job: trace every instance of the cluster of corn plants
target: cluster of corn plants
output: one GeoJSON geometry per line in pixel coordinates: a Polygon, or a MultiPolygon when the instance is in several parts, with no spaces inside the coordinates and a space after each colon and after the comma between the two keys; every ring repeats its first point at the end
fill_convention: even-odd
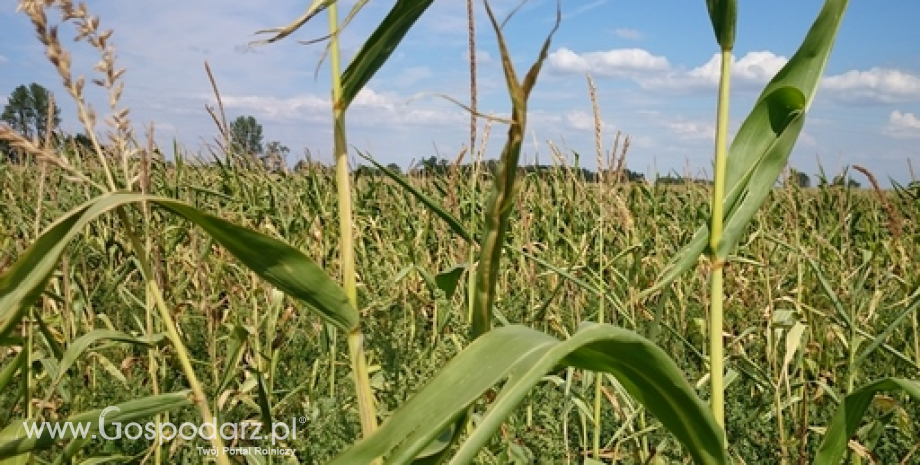
{"type": "MultiPolygon", "coordinates": [[[[334,368],[336,333],[346,333],[362,437],[332,463],[411,463],[471,463],[537,384],[563,369],[596,375],[595,402],[600,402],[602,380],[636,400],[681,442],[684,452],[699,463],[726,463],[722,331],[723,270],[740,238],[770,193],[801,130],[848,2],[828,0],[798,52],[767,86],[727,151],[727,133],[730,61],[735,31],[736,2],[707,2],[724,62],[717,117],[716,176],[709,221],[676,256],[673,264],[648,290],[623,298],[606,289],[602,279],[585,283],[559,267],[553,272],[599,296],[599,316],[563,340],[535,328],[507,322],[495,309],[504,254],[553,268],[535,255],[506,247],[520,181],[519,167],[528,103],[550,45],[551,32],[535,62],[521,80],[514,69],[499,24],[486,2],[486,10],[498,40],[511,106],[507,137],[487,202],[481,207],[482,227],[478,234],[416,185],[372,161],[471,247],[470,259],[431,280],[439,292],[452,293],[463,270],[468,270],[469,343],[420,390],[378,424],[375,395],[366,357],[358,301],[351,174],[347,162],[346,112],[349,106],[433,1],[399,0],[343,73],[339,63],[336,1],[314,1],[303,16],[268,41],[280,40],[325,10],[329,14],[339,239],[340,285],[312,260],[293,246],[181,201],[149,194],[149,162],[133,142],[126,111],[117,108],[121,70],[116,69],[106,46],[110,32],[97,30],[98,20],[68,1],[53,2],[67,20],[81,28],[81,35],[106,56],[101,83],[111,92],[116,152],[122,158],[111,160],[94,139],[102,182],[76,168],[61,154],[0,127],[0,135],[18,148],[82,181],[94,194],[47,227],[0,278],[0,343],[17,354],[0,369],[0,390],[21,379],[22,417],[0,433],[0,456],[25,458],[67,439],[61,458],[68,459],[87,442],[79,437],[24,437],[25,424],[43,417],[30,406],[38,394],[30,383],[30,370],[36,358],[53,365],[57,385],[93,344],[128,344],[146,351],[154,395],[125,402],[106,420],[125,422],[153,416],[158,422],[179,406],[195,406],[203,422],[211,422],[222,401],[208,397],[193,368],[186,342],[164,297],[150,225],[154,214],[176,215],[198,226],[257,277],[311,309],[327,325],[334,368]],[[144,285],[143,336],[115,328],[57,337],[35,311],[35,304],[56,305],[44,292],[71,243],[82,232],[100,222],[127,241],[144,285]],[[625,321],[637,324],[626,307],[664,290],[708,252],[711,281],[708,360],[711,398],[709,409],[664,349],[634,331],[602,322],[608,304],[625,321]],[[167,368],[157,363],[163,353],[171,353],[189,389],[169,390],[156,384],[167,368]],[[479,400],[497,389],[497,394],[482,411],[479,400]],[[493,329],[496,316],[503,325],[493,329]]],[[[847,443],[876,392],[899,389],[920,398],[920,387],[915,381],[888,377],[858,388],[851,375],[847,393],[828,427],[814,463],[835,463],[846,453],[847,443]]],[[[229,345],[234,366],[240,362],[246,345],[269,362],[253,361],[247,369],[263,423],[271,423],[275,404],[271,384],[277,343],[254,337],[246,325],[237,325],[229,345]]],[[[47,19],[44,1],[22,3],[74,100],[89,134],[96,134],[94,111],[83,104],[83,79],[70,76],[69,59],[47,19]]],[[[855,366],[886,342],[882,333],[860,352],[855,341],[859,329],[842,306],[837,309],[846,330],[851,332],[850,357],[855,366]]],[[[265,316],[255,309],[249,324],[270,335],[283,318],[278,303],[265,316]]],[[[600,410],[595,403],[593,459],[600,462],[600,410]]],[[[100,410],[74,413],[63,421],[96,423],[100,410]]],[[[212,439],[218,463],[228,463],[219,434],[212,439]]],[[[230,383],[229,374],[214,374],[219,393],[230,383]]],[[[228,181],[243,185],[238,171],[226,169],[228,181]]],[[[804,330],[793,321],[787,341],[804,330]]],[[[41,395],[47,400],[62,392],[59,386],[41,395]]],[[[161,462],[162,447],[154,447],[155,461],[161,462]]],[[[782,360],[786,368],[795,350],[782,360]]],[[[358,2],[350,17],[367,2],[358,2]]],[[[911,305],[902,317],[916,312],[911,305]]]]}

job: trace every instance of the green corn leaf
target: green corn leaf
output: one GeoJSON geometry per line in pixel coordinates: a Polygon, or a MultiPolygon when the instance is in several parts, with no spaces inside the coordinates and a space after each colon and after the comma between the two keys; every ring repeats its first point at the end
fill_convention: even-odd
{"type": "Polygon", "coordinates": [[[0,278],[0,337],[7,335],[18,325],[29,306],[38,298],[48,282],[67,244],[90,222],[104,213],[123,205],[147,201],[183,217],[200,227],[251,270],[283,292],[308,304],[326,321],[342,330],[349,331],[358,325],[358,312],[352,307],[340,286],[312,261],[296,249],[274,238],[237,225],[172,199],[122,192],[116,192],[97,197],[65,215],[44,232],[0,278]]]}
{"type": "MultiPolygon", "coordinates": [[[[0,459],[0,465],[27,465],[33,462],[32,454],[28,453],[24,453],[19,455],[14,456],[3,459],[0,459]]],[[[0,443],[1,443],[7,440],[16,439],[18,433],[20,434],[21,425],[14,421],[8,425],[2,430],[0,430],[0,443]]]]}
{"type": "Polygon", "coordinates": [[[151,337],[136,337],[117,330],[97,329],[84,334],[70,344],[64,353],[59,363],[57,376],[55,382],[56,383],[60,381],[69,369],[93,344],[101,342],[117,342],[145,346],[155,345],[165,339],[164,334],[158,334],[151,337]]]}
{"type": "Polygon", "coordinates": [[[609,325],[585,323],[571,339],[561,341],[536,330],[517,325],[496,328],[477,339],[446,365],[423,389],[394,412],[375,433],[357,443],[334,460],[332,464],[369,463],[373,458],[386,456],[386,463],[405,463],[415,457],[466,409],[495,384],[506,380],[500,393],[471,434],[461,442],[452,462],[469,463],[530,391],[547,375],[565,366],[609,373],[615,376],[629,393],[660,421],[684,446],[686,453],[702,464],[726,463],[722,434],[706,406],[697,396],[676,365],[661,348],[633,332],[609,325]]]}
{"type": "Polygon", "coordinates": [[[920,381],[914,380],[894,378],[886,378],[868,384],[858,389],[845,397],[843,402],[838,408],[830,422],[820,447],[813,463],[817,465],[832,464],[837,464],[841,462],[846,451],[849,438],[854,434],[876,393],[883,391],[902,391],[915,400],[920,400],[920,381]]]}
{"type": "MultiPolygon", "coordinates": [[[[849,0],[827,0],[800,47],[789,61],[768,84],[740,128],[731,145],[728,156],[726,175],[726,195],[724,201],[725,222],[722,238],[714,252],[717,257],[724,260],[739,241],[747,226],[770,192],[784,167],[804,124],[804,118],[814,98],[849,0]]],[[[698,230],[690,242],[676,257],[653,286],[639,295],[645,297],[669,284],[696,264],[697,259],[708,248],[709,230],[706,224],[698,230]]]]}
{"type": "Polygon", "coordinates": [[[444,221],[450,228],[453,232],[470,243],[474,243],[475,239],[466,227],[459,220],[454,217],[441,205],[436,201],[414,186],[403,176],[391,170],[363,153],[359,151],[359,155],[380,170],[391,179],[398,183],[402,188],[410,192],[415,198],[421,202],[433,213],[444,221]]]}
{"type": "Polygon", "coordinates": [[[358,94],[387,60],[410,29],[433,2],[433,0],[398,0],[392,9],[367,40],[342,75],[342,92],[341,101],[334,103],[339,108],[346,109],[358,94]]]}
{"type": "MultiPolygon", "coordinates": [[[[44,426],[41,435],[28,437],[26,422],[20,420],[16,423],[18,428],[7,428],[0,437],[0,459],[12,457],[33,451],[47,449],[59,441],[75,439],[75,430],[64,426],[68,423],[76,427],[78,423],[84,425],[90,438],[95,434],[99,433],[99,418],[103,408],[78,414],[60,422],[56,422],[62,435],[53,436],[48,425],[44,426]]],[[[108,426],[113,422],[125,423],[153,416],[160,413],[191,405],[190,390],[173,393],[146,397],[115,405],[118,410],[108,412],[104,417],[105,422],[108,426]]],[[[112,430],[106,429],[107,434],[114,434],[112,430]]]]}
{"type": "Polygon", "coordinates": [[[733,49],[735,38],[737,14],[737,4],[736,0],[707,0],[707,5],[710,17],[717,40],[722,50],[729,51],[733,49]]]}
{"type": "Polygon", "coordinates": [[[437,274],[434,278],[438,289],[442,291],[448,299],[452,298],[458,285],[459,281],[463,274],[467,270],[467,266],[465,265],[456,265],[437,274]]]}
{"type": "Polygon", "coordinates": [[[244,327],[237,324],[233,328],[229,337],[226,359],[227,361],[217,392],[222,393],[227,387],[237,372],[237,368],[243,355],[244,349],[248,343],[249,331],[244,327]]]}
{"type": "Polygon", "coordinates": [[[882,346],[892,333],[901,326],[908,316],[912,315],[920,309],[920,295],[918,295],[901,313],[897,315],[887,327],[873,338],[871,343],[859,353],[852,365],[854,369],[858,369],[868,357],[872,354],[881,346],[882,346]]]}
{"type": "Polygon", "coordinates": [[[557,31],[561,20],[561,12],[557,7],[556,22],[544,41],[538,57],[522,80],[518,79],[500,27],[493,14],[488,2],[484,3],[496,36],[501,56],[505,79],[512,106],[512,122],[509,126],[507,140],[501,152],[499,166],[494,178],[492,191],[484,210],[484,221],[478,265],[475,277],[475,292],[472,297],[471,324],[472,337],[476,338],[490,330],[501,256],[505,238],[509,225],[509,219],[518,185],[517,173],[522,144],[526,129],[528,98],[536,84],[539,73],[547,56],[553,34],[557,31]]]}
{"type": "Polygon", "coordinates": [[[23,350],[18,353],[13,359],[0,369],[0,392],[6,392],[5,390],[10,383],[17,372],[25,366],[26,356],[27,352],[23,350]]]}

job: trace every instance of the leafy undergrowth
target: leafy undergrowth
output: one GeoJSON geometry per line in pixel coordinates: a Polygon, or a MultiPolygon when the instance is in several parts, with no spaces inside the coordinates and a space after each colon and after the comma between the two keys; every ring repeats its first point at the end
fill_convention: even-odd
{"type": "MultiPolygon", "coordinates": [[[[919,360],[916,317],[920,276],[915,271],[920,250],[919,205],[909,191],[886,192],[891,209],[884,208],[876,192],[838,187],[776,189],[741,241],[726,282],[727,424],[729,452],[747,463],[776,463],[780,440],[793,452],[813,457],[840,396],[872,380],[890,376],[917,378],[919,360]],[[852,359],[875,341],[881,344],[863,360],[852,359]]],[[[651,284],[708,214],[706,185],[621,184],[604,189],[579,177],[581,172],[559,169],[527,175],[515,205],[496,307],[503,318],[565,339],[584,321],[596,321],[599,298],[608,299],[606,320],[651,338],[673,358],[704,400],[707,396],[705,342],[706,275],[702,266],[656,297],[639,301],[637,293],[651,284]],[[605,259],[596,252],[599,238],[604,241],[605,259]]],[[[147,230],[154,233],[155,273],[193,359],[193,365],[223,423],[259,418],[257,371],[263,372],[276,420],[299,422],[298,437],[288,443],[303,464],[328,461],[360,435],[344,337],[335,334],[300,304],[280,296],[195,227],[154,207],[147,230]],[[242,331],[248,341],[238,358],[231,350],[242,331]]],[[[382,418],[398,407],[468,342],[465,276],[451,296],[438,287],[438,275],[468,261],[468,245],[410,194],[384,177],[358,176],[354,192],[359,299],[372,382],[382,418]]],[[[315,168],[286,175],[232,168],[154,165],[151,194],[174,198],[292,244],[336,277],[335,190],[330,171],[315,168]]],[[[135,335],[144,333],[144,285],[114,218],[92,222],[67,251],[36,311],[57,342],[65,346],[93,329],[118,329],[135,335]]],[[[48,344],[39,343],[32,369],[33,390],[48,420],[153,394],[153,376],[161,393],[187,388],[168,344],[158,348],[159,372],[148,373],[148,348],[114,344],[95,345],[54,385],[48,344]]],[[[544,379],[480,455],[482,462],[578,463],[591,444],[594,374],[562,369],[544,379]]],[[[632,462],[651,452],[676,460],[683,455],[675,440],[612,380],[605,383],[602,430],[608,459],[632,462]]],[[[918,447],[920,408],[897,397],[878,397],[857,437],[879,463],[898,463],[918,447]]],[[[35,237],[36,191],[19,187],[37,183],[37,169],[7,165],[0,168],[0,256],[7,267],[35,237]]],[[[467,172],[450,170],[437,176],[412,176],[411,182],[441,202],[472,231],[479,231],[484,196],[467,172]]],[[[59,187],[42,198],[41,230],[85,200],[83,188],[51,174],[48,183],[59,187]]],[[[83,451],[141,457],[148,452],[148,441],[91,441],[83,451]]],[[[199,461],[198,445],[177,442],[166,449],[173,461],[199,461]]],[[[0,425],[20,416],[22,405],[0,396],[0,425]]],[[[170,413],[170,422],[199,421],[192,407],[170,413]]],[[[6,366],[17,354],[0,352],[0,366],[6,366]]]]}

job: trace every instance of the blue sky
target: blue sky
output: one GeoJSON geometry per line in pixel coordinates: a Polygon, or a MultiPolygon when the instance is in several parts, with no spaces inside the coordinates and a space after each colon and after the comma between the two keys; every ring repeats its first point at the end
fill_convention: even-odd
{"type": "MultiPolygon", "coordinates": [[[[704,1],[674,1],[562,0],[563,22],[551,45],[551,53],[533,95],[525,154],[526,162],[552,163],[551,143],[571,158],[572,150],[582,153],[582,164],[594,168],[593,126],[586,74],[595,80],[604,126],[604,146],[608,151],[618,130],[631,139],[626,165],[634,171],[710,176],[718,60],[704,1]]],[[[157,140],[168,154],[174,138],[189,152],[205,154],[219,133],[204,108],[215,103],[203,64],[207,59],[215,75],[229,119],[252,114],[263,124],[266,141],[279,140],[290,148],[289,165],[301,157],[307,147],[319,161],[332,162],[328,66],[314,74],[323,46],[296,43],[323,35],[328,22],[321,17],[281,43],[248,49],[256,30],[285,25],[304,11],[309,0],[228,2],[215,0],[137,2],[91,1],[86,2],[105,28],[113,28],[118,67],[127,68],[123,98],[141,141],[149,124],[155,123],[157,140]]],[[[920,37],[920,3],[915,0],[853,0],[849,8],[823,81],[790,164],[813,176],[820,162],[830,176],[852,163],[866,166],[886,185],[889,177],[901,183],[910,182],[909,158],[920,176],[920,37]]],[[[440,0],[428,11],[353,106],[348,117],[350,144],[380,160],[405,165],[432,154],[453,160],[468,141],[468,114],[435,94],[443,94],[464,102],[468,100],[467,35],[464,0],[440,0]]],[[[740,2],[731,129],[738,128],[761,88],[796,49],[823,3],[817,0],[740,2]]],[[[51,89],[61,101],[65,130],[78,131],[75,111],[25,17],[8,0],[0,8],[0,105],[17,85],[37,82],[51,89]]],[[[505,35],[521,75],[525,72],[553,23],[555,1],[531,0],[507,26],[505,35]]],[[[480,111],[505,115],[510,109],[493,34],[481,2],[477,2],[480,111]]],[[[343,35],[343,57],[349,59],[394,2],[371,1],[343,35]]],[[[74,72],[90,75],[99,55],[81,45],[72,48],[74,72]]],[[[485,156],[496,157],[506,129],[496,123],[492,128],[485,156]]],[[[493,0],[493,8],[501,18],[520,2],[493,0]]],[[[101,115],[105,113],[107,98],[97,90],[89,97],[101,115]]],[[[64,29],[67,45],[73,30],[64,29]]]]}

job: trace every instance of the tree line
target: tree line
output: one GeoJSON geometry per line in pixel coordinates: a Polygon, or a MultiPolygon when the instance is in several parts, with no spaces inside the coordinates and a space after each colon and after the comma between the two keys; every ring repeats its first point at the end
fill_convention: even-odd
{"type": "MultiPolygon", "coordinates": [[[[51,140],[53,147],[74,149],[78,154],[92,149],[91,139],[84,134],[65,134],[57,129],[61,122],[60,109],[46,88],[36,83],[21,85],[13,90],[0,116],[1,121],[26,138],[32,140],[51,140]]],[[[264,128],[253,115],[238,116],[228,125],[226,137],[230,145],[225,148],[228,154],[251,165],[259,166],[272,171],[286,170],[289,148],[278,141],[264,142],[264,128]]],[[[406,173],[418,176],[437,176],[451,173],[465,175],[480,173],[488,175],[498,170],[498,160],[485,160],[481,165],[471,164],[455,165],[447,160],[432,156],[422,159],[406,173]]],[[[521,174],[540,176],[551,175],[560,170],[567,170],[576,177],[587,182],[598,182],[603,174],[606,179],[630,182],[646,182],[645,174],[625,169],[621,172],[610,170],[600,173],[584,167],[575,168],[543,165],[519,166],[521,174]]],[[[668,174],[656,178],[654,182],[662,184],[711,184],[711,180],[684,177],[678,175],[668,174]]],[[[0,159],[20,164],[24,159],[6,140],[0,140],[0,159]]],[[[811,178],[805,173],[792,168],[785,183],[805,188],[811,187],[811,178]]],[[[844,175],[837,175],[831,182],[819,176],[819,185],[860,187],[860,183],[844,175]]],[[[383,176],[383,171],[375,167],[363,165],[354,170],[358,176],[383,176]]],[[[294,167],[295,171],[316,166],[312,161],[302,160],[294,167]]],[[[399,165],[392,163],[386,167],[392,171],[403,174],[399,165]]]]}

